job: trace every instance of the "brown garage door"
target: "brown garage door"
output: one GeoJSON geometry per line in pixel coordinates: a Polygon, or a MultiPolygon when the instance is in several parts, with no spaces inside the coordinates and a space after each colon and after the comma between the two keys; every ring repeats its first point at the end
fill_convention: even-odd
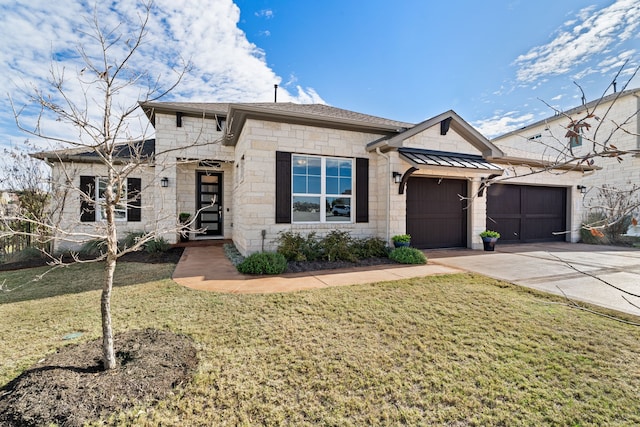
{"type": "Polygon", "coordinates": [[[407,184],[407,233],[412,236],[411,245],[417,248],[431,248],[466,247],[466,218],[465,201],[461,201],[460,195],[466,195],[467,187],[467,182],[463,180],[425,178],[419,177],[411,177],[407,184]]]}
{"type": "Polygon", "coordinates": [[[487,214],[486,227],[499,232],[501,236],[500,242],[522,242],[565,241],[565,234],[556,234],[566,230],[566,189],[561,187],[548,187],[516,185],[496,184],[489,187],[487,194],[487,214]]]}

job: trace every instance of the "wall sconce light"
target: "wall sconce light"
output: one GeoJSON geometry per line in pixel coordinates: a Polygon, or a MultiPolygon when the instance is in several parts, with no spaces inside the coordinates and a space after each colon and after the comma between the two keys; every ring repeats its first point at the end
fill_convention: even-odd
{"type": "Polygon", "coordinates": [[[168,187],[169,183],[169,179],[167,177],[163,177],[160,181],[161,185],[161,187],[165,188],[168,187]]]}
{"type": "Polygon", "coordinates": [[[587,190],[587,187],[583,185],[577,185],[577,187],[576,187],[580,192],[582,194],[586,194],[587,190]]]}
{"type": "Polygon", "coordinates": [[[392,174],[394,182],[398,184],[401,183],[402,179],[402,174],[399,172],[395,172],[395,170],[392,174]]]}

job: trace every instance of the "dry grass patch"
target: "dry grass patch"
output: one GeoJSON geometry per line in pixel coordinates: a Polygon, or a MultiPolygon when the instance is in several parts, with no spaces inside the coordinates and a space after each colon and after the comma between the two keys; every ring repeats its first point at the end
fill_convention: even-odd
{"type": "MultiPolygon", "coordinates": [[[[283,294],[257,295],[234,295],[199,292],[179,287],[168,279],[115,289],[113,300],[114,325],[117,331],[148,328],[166,329],[192,336],[197,344],[200,363],[195,379],[178,394],[152,407],[142,407],[112,416],[111,423],[132,425],[357,425],[440,424],[477,425],[551,424],[566,425],[640,424],[640,408],[637,397],[640,386],[640,329],[558,305],[555,297],[545,298],[495,280],[473,275],[462,274],[283,294]]],[[[81,329],[87,338],[99,335],[98,291],[0,305],[2,339],[0,381],[4,383],[61,343],[61,335],[81,329]]]]}

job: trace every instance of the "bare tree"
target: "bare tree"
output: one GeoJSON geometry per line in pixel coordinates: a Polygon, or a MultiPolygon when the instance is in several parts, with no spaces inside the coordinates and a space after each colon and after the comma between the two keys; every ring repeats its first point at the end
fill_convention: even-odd
{"type": "MultiPolygon", "coordinates": [[[[74,73],[53,64],[50,75],[50,88],[44,90],[37,88],[28,91],[29,100],[39,108],[36,120],[29,121],[27,105],[19,109],[12,99],[17,126],[28,134],[45,139],[57,149],[36,156],[56,164],[56,176],[50,196],[49,211],[38,218],[21,218],[48,230],[57,241],[79,242],[95,239],[103,242],[103,253],[89,261],[103,261],[105,266],[101,298],[103,366],[106,370],[116,368],[111,313],[111,296],[117,260],[120,256],[139,249],[162,233],[172,230],[154,228],[144,233],[128,247],[119,247],[117,221],[122,210],[133,207],[140,208],[140,194],[144,189],[127,189],[127,180],[134,174],[152,170],[149,166],[167,166],[153,164],[158,153],[149,149],[146,127],[137,132],[132,124],[140,115],[139,102],[155,101],[175,88],[189,68],[184,62],[169,87],[163,87],[158,78],[152,78],[141,67],[136,67],[134,59],[139,55],[147,33],[152,7],[151,1],[142,2],[142,13],[124,26],[106,28],[102,26],[97,11],[87,21],[91,30],[83,34],[91,43],[79,46],[78,53],[84,66],[74,73]],[[72,228],[63,222],[65,206],[72,199],[80,198],[84,213],[99,214],[103,221],[95,223],[91,232],[72,228]],[[70,160],[75,157],[85,156],[100,164],[104,175],[90,184],[78,183],[77,165],[70,160]],[[48,132],[44,129],[51,118],[75,130],[62,136],[60,132],[48,132]],[[120,29],[129,26],[135,31],[128,34],[120,29]]],[[[69,262],[51,254],[52,266],[61,266],[69,262]]],[[[206,145],[217,141],[202,141],[199,136],[194,139],[193,145],[206,145]]],[[[81,261],[76,255],[72,262],[81,261]]],[[[174,220],[176,231],[180,226],[174,220]]]]}

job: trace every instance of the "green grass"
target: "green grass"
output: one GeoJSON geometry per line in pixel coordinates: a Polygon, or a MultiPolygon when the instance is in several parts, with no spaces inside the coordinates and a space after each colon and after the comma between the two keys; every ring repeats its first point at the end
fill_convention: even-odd
{"type": "MultiPolygon", "coordinates": [[[[444,425],[634,425],[640,423],[640,329],[565,307],[554,297],[547,298],[492,279],[464,274],[282,294],[241,295],[207,293],[182,288],[167,278],[114,289],[112,306],[116,331],[149,327],[186,333],[195,339],[201,364],[192,383],[156,406],[140,408],[112,416],[111,422],[123,425],[444,425]]],[[[61,345],[64,334],[82,330],[84,340],[99,337],[98,290],[0,304],[0,383],[6,383],[24,369],[61,345]]],[[[99,266],[86,266],[74,273],[89,284],[100,276],[99,266]]],[[[138,277],[146,277],[160,267],[137,264],[138,277]]],[[[56,274],[63,274],[70,282],[69,269],[42,279],[53,281],[56,274]]],[[[0,281],[9,274],[0,273],[0,281]]]]}

